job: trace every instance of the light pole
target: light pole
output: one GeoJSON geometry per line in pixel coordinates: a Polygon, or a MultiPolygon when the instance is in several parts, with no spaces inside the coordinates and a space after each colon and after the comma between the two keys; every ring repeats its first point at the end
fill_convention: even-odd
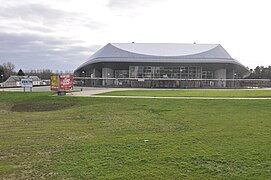
{"type": "Polygon", "coordinates": [[[179,80],[180,78],[179,82],[179,86],[181,89],[182,83],[182,76],[183,70],[181,66],[180,69],[180,75],[179,80]]]}
{"type": "Polygon", "coordinates": [[[234,72],[234,88],[236,88],[236,81],[235,81],[237,74],[238,73],[234,72]]]}
{"type": "Polygon", "coordinates": [[[181,69],[180,67],[180,79],[181,79],[183,71],[182,67],[181,69]]]}
{"type": "MultiPolygon", "coordinates": [[[[81,83],[81,91],[83,91],[84,80],[82,78],[81,83]]],[[[86,76],[85,75],[85,71],[82,71],[82,77],[86,76]]]]}
{"type": "Polygon", "coordinates": [[[3,78],[4,74],[1,74],[1,82],[3,82],[3,78]]]}

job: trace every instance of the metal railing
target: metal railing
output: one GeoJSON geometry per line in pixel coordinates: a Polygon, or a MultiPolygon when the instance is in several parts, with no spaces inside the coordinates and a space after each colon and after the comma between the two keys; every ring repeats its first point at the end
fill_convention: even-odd
{"type": "Polygon", "coordinates": [[[150,88],[184,88],[182,89],[189,88],[217,88],[221,89],[226,88],[271,88],[271,79],[180,79],[158,78],[102,78],[80,77],[74,77],[74,84],[79,86],[102,87],[127,87],[150,88]]]}

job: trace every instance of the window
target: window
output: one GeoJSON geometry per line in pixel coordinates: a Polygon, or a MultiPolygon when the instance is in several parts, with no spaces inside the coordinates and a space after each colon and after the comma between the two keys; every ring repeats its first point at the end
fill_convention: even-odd
{"type": "Polygon", "coordinates": [[[130,66],[129,69],[129,77],[132,78],[160,78],[179,79],[201,79],[202,77],[202,68],[198,66],[192,67],[184,66],[180,67],[176,66],[130,66]]]}
{"type": "Polygon", "coordinates": [[[115,77],[118,78],[129,78],[129,70],[115,70],[115,77]]]}

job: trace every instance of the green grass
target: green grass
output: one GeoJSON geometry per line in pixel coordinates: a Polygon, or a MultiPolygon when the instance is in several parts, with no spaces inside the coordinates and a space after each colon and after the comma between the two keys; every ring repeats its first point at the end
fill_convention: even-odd
{"type": "Polygon", "coordinates": [[[271,117],[271,100],[190,100],[158,99],[136,99],[63,97],[51,96],[52,93],[34,93],[0,92],[0,179],[141,179],[271,179],[271,173],[271,117]],[[146,138],[150,142],[143,142],[146,138]]]}
{"type": "Polygon", "coordinates": [[[165,97],[251,97],[249,98],[258,97],[271,97],[271,90],[131,90],[127,91],[114,91],[101,94],[99,95],[116,96],[146,96],[165,97]]]}

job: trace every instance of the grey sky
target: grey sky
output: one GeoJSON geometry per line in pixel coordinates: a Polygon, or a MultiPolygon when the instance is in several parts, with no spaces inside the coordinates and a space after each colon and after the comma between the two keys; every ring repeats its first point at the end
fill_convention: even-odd
{"type": "Polygon", "coordinates": [[[158,42],[171,43],[220,43],[230,53],[232,57],[240,61],[246,66],[253,68],[258,65],[271,65],[269,41],[271,41],[269,17],[271,17],[270,5],[268,0],[249,0],[245,1],[237,0],[189,0],[135,0],[131,1],[121,0],[56,0],[0,0],[0,64],[9,61],[15,64],[17,69],[42,69],[47,68],[55,70],[73,70],[86,60],[89,56],[102,46],[110,42],[146,42],[154,43],[158,42]]]}

